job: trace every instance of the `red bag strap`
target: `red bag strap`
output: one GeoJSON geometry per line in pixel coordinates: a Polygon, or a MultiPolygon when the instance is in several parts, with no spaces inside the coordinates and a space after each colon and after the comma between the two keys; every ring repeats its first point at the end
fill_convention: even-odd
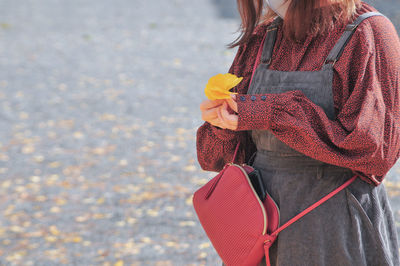
{"type": "Polygon", "coordinates": [[[254,64],[251,78],[250,82],[249,87],[250,88],[255,72],[256,69],[259,63],[261,57],[264,44],[266,37],[268,34],[267,32],[264,36],[259,48],[256,59],[255,64],[254,64]]]}
{"type": "Polygon", "coordinates": [[[355,175],[350,179],[348,180],[343,184],[315,203],[294,217],[271,234],[277,236],[279,232],[280,232],[298,220],[302,217],[307,214],[320,205],[332,197],[351,184],[358,177],[355,175]]]}
{"type": "Polygon", "coordinates": [[[236,147],[233,157],[232,162],[233,164],[235,160],[237,155],[240,144],[240,140],[239,140],[236,146],[236,147]]]}
{"type": "MultiPolygon", "coordinates": [[[[255,71],[259,63],[262,53],[265,40],[268,34],[268,30],[267,32],[264,36],[259,48],[258,51],[255,63],[253,67],[252,75],[251,78],[249,86],[249,88],[251,84],[255,73],[255,71]]],[[[232,161],[232,163],[234,163],[240,143],[240,141],[239,141],[236,147],[232,161]]]]}
{"type": "Polygon", "coordinates": [[[266,261],[266,266],[271,266],[270,262],[269,253],[269,249],[272,245],[276,239],[278,234],[283,230],[298,220],[302,217],[307,214],[320,205],[335,195],[348,186],[353,182],[354,182],[358,175],[354,175],[353,177],[348,180],[343,184],[327,195],[306,209],[291,219],[286,223],[280,227],[275,231],[269,235],[266,235],[266,239],[264,242],[264,249],[266,261]]]}

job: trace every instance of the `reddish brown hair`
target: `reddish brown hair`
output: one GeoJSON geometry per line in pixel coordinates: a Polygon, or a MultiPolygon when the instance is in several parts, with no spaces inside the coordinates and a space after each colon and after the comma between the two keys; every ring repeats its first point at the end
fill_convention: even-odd
{"type": "MultiPolygon", "coordinates": [[[[286,16],[283,25],[283,29],[285,36],[294,41],[299,42],[303,40],[310,34],[313,36],[326,33],[327,31],[332,30],[334,26],[346,24],[353,19],[356,10],[360,4],[360,0],[290,0],[291,2],[288,8],[286,16]]],[[[228,45],[229,48],[233,48],[239,45],[246,43],[249,39],[257,25],[268,22],[277,15],[273,11],[269,9],[264,13],[264,0],[237,0],[238,9],[242,20],[240,27],[241,34],[235,41],[228,45]]]]}

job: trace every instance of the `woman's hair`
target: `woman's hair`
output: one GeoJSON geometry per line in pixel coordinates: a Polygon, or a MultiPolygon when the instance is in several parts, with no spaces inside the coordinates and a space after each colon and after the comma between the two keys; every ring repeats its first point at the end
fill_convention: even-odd
{"type": "MultiPolygon", "coordinates": [[[[286,37],[297,42],[301,42],[309,35],[315,36],[319,34],[323,34],[330,30],[335,26],[346,24],[353,19],[356,9],[360,6],[361,0],[285,0],[291,1],[286,14],[283,25],[283,31],[286,37]]],[[[264,13],[264,0],[237,0],[238,9],[242,20],[240,27],[241,34],[237,39],[228,45],[230,49],[247,42],[258,24],[267,22],[278,15],[268,8],[264,13]]]]}

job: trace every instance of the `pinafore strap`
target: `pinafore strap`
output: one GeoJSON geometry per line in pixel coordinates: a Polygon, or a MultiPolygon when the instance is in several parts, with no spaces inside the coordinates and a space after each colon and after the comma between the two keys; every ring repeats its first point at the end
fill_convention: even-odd
{"type": "Polygon", "coordinates": [[[325,64],[329,64],[330,63],[334,65],[339,59],[342,54],[345,47],[348,42],[362,21],[372,16],[384,16],[384,15],[378,12],[370,12],[360,15],[354,22],[347,25],[345,30],[341,37],[337,42],[334,47],[330,52],[326,60],[325,59],[325,64]]]}
{"type": "Polygon", "coordinates": [[[274,45],[275,45],[277,34],[277,29],[279,25],[280,24],[281,24],[283,20],[279,17],[277,17],[271,24],[267,29],[267,31],[266,35],[269,37],[265,39],[264,42],[262,57],[261,59],[263,64],[265,64],[269,65],[271,63],[274,45]]]}
{"type": "MultiPolygon", "coordinates": [[[[347,25],[344,32],[333,48],[330,52],[324,64],[330,64],[334,65],[339,59],[342,54],[345,47],[359,25],[366,19],[372,16],[385,16],[378,12],[368,12],[361,15],[353,22],[347,25]]],[[[257,56],[255,68],[258,64],[259,59],[261,56],[261,63],[265,64],[269,66],[271,62],[274,48],[277,36],[277,30],[278,26],[283,20],[278,16],[271,24],[267,29],[267,37],[265,36],[263,41],[263,45],[261,46],[259,52],[257,56]],[[261,47],[262,47],[262,54],[261,51],[261,47]]]]}

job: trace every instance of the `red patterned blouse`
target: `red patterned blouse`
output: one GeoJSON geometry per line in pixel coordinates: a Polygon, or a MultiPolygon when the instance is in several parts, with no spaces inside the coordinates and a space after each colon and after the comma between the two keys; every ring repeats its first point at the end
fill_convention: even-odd
{"type": "MultiPolygon", "coordinates": [[[[210,171],[220,171],[226,162],[231,161],[238,139],[242,144],[235,162],[240,163],[246,162],[256,149],[250,135],[250,130],[257,129],[270,130],[280,140],[296,150],[310,157],[323,162],[351,169],[365,181],[378,186],[395,163],[400,155],[400,41],[394,25],[386,18],[381,16],[373,16],[361,23],[345,48],[341,57],[334,66],[333,91],[336,119],[328,120],[322,108],[312,102],[300,91],[292,91],[276,94],[266,94],[267,100],[250,101],[247,91],[258,50],[266,31],[268,24],[258,25],[248,43],[239,47],[229,72],[245,79],[236,87],[237,93],[246,97],[246,101],[238,101],[238,127],[236,131],[218,128],[206,122],[197,130],[197,157],[202,169],[210,171]]],[[[339,27],[323,36],[307,38],[304,43],[298,44],[284,38],[281,27],[279,27],[270,69],[285,71],[313,71],[320,70],[328,54],[342,34],[345,28],[339,27]]],[[[377,10],[364,2],[357,11],[358,15],[377,10]]]]}

